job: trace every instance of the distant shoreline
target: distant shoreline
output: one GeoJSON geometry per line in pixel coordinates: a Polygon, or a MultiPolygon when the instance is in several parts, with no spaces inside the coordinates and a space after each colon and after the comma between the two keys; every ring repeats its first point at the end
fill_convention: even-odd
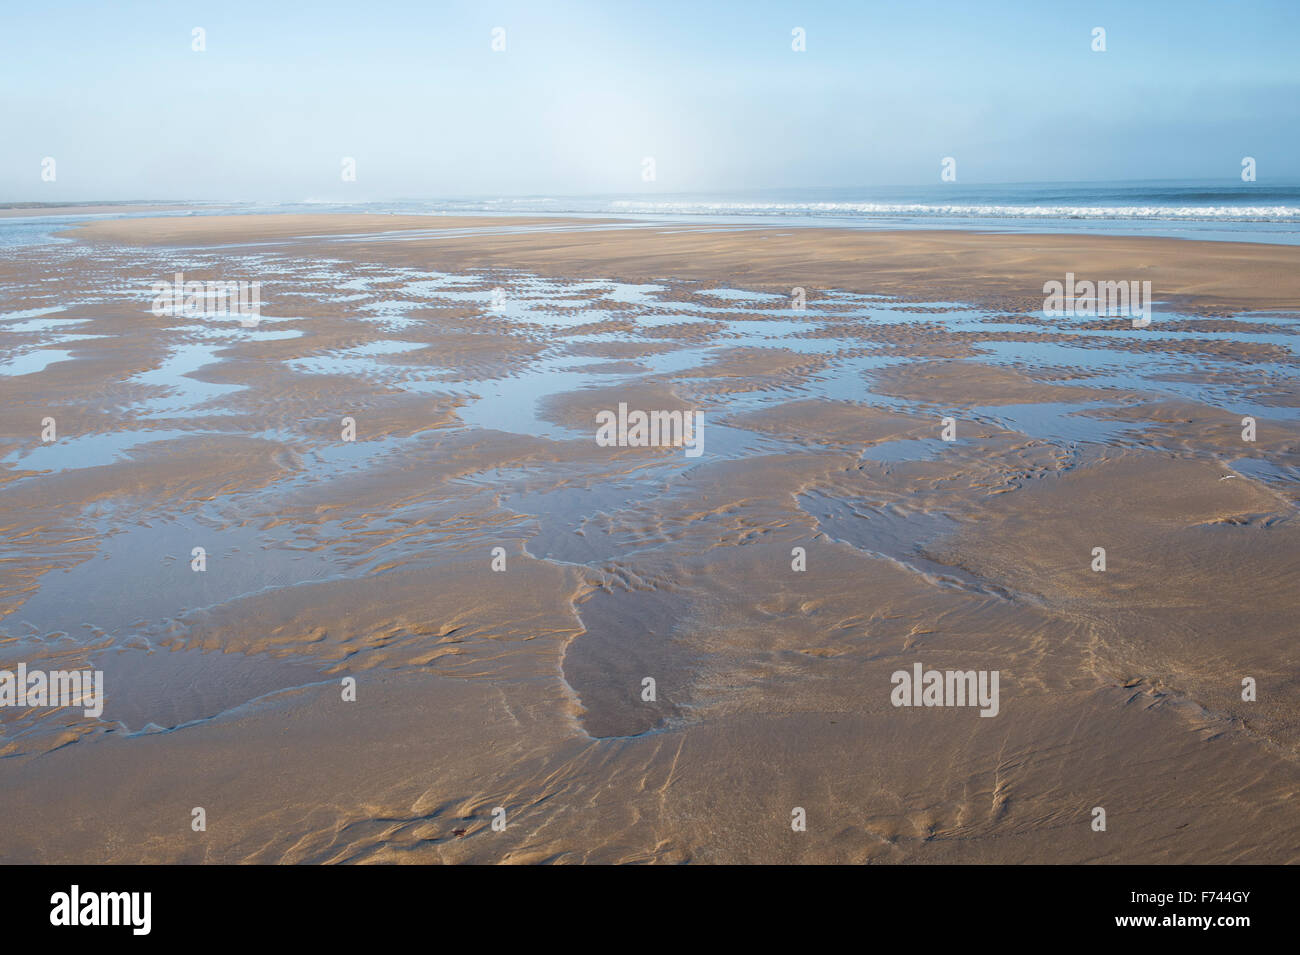
{"type": "Polygon", "coordinates": [[[786,291],[795,286],[982,303],[1011,310],[1041,304],[1043,283],[1072,272],[1081,277],[1150,280],[1158,299],[1196,310],[1300,309],[1300,246],[1132,236],[980,232],[952,230],[857,230],[821,226],[786,230],[760,226],[716,227],[681,223],[670,230],[635,220],[553,217],[287,214],[113,219],[84,223],[61,234],[76,239],[132,245],[207,246],[244,242],[284,243],[304,252],[417,267],[433,266],[450,271],[490,268],[522,269],[545,275],[634,281],[720,279],[741,287],[786,291]]]}
{"type": "Polygon", "coordinates": [[[186,204],[158,204],[146,202],[120,202],[116,203],[0,203],[0,218],[32,218],[55,215],[87,215],[110,214],[123,211],[144,212],[180,211],[190,207],[186,204]]]}

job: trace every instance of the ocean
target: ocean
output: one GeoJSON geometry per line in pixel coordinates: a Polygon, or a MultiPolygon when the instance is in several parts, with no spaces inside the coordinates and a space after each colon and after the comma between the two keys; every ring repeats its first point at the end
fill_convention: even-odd
{"type": "MultiPolygon", "coordinates": [[[[483,214],[512,215],[630,216],[667,222],[737,225],[823,226],[870,229],[933,229],[1161,236],[1191,239],[1300,244],[1300,182],[1245,182],[1229,180],[979,184],[941,183],[919,186],[809,188],[707,193],[660,193],[650,189],[635,193],[598,195],[423,198],[346,201],[336,197],[284,201],[198,202],[158,200],[185,208],[165,212],[133,211],[130,202],[108,215],[176,215],[283,212],[355,212],[446,215],[483,214]]],[[[54,230],[48,225],[96,217],[52,207],[20,219],[0,219],[0,246],[46,241],[54,230]]]]}
{"type": "Polygon", "coordinates": [[[1271,183],[1198,180],[1079,183],[966,184],[816,189],[790,189],[727,193],[639,193],[635,195],[486,197],[367,204],[371,211],[522,214],[631,215],[675,221],[828,226],[879,229],[973,229],[994,231],[1126,234],[1290,244],[1300,243],[1300,182],[1271,183]]]}

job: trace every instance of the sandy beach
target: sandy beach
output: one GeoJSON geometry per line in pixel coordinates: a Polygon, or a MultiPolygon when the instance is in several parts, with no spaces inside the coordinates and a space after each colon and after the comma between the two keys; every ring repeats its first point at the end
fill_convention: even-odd
{"type": "Polygon", "coordinates": [[[289,214],[104,219],[78,226],[38,255],[0,248],[5,352],[0,354],[0,667],[102,670],[107,702],[97,718],[75,707],[0,708],[0,862],[1275,863],[1300,862],[1300,660],[1294,622],[1300,565],[1300,393],[1297,389],[1300,246],[1113,236],[680,225],[627,218],[289,214]],[[1154,320],[1045,315],[1043,284],[1067,276],[1152,283],[1154,320]],[[703,416],[701,454],[675,446],[601,446],[596,422],[620,408],[703,416]],[[893,675],[921,670],[998,673],[997,707],[896,705],[893,675]],[[155,310],[155,284],[185,281],[260,283],[258,320],[155,310]]]}

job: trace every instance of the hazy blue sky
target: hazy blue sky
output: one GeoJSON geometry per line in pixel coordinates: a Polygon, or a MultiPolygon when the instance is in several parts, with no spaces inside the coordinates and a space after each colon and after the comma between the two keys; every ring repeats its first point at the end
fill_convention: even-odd
{"type": "Polygon", "coordinates": [[[1300,2],[996,3],[861,2],[827,3],[590,2],[472,3],[410,2],[22,2],[0,13],[0,200],[75,200],[101,198],[358,199],[507,194],[633,193],[938,182],[940,158],[954,156],[960,182],[1237,177],[1242,155],[1258,159],[1260,180],[1300,176],[1300,2]],[[357,159],[357,182],[339,181],[343,156],[357,159]],[[1107,53],[1091,52],[1091,30],[1107,29],[1107,53]],[[190,50],[193,27],[206,29],[206,53],[190,50]],[[57,160],[57,181],[41,182],[41,160],[57,160]],[[793,27],[806,29],[807,52],[791,51],[793,27]],[[506,51],[491,51],[491,30],[506,28],[506,51]],[[655,157],[657,180],[643,183],[641,161],[655,157]]]}

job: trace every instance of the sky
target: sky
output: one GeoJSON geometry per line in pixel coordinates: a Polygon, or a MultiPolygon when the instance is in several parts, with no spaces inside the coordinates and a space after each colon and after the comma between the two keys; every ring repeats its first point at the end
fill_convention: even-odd
{"type": "Polygon", "coordinates": [[[363,201],[425,197],[682,193],[937,183],[943,157],[954,157],[960,182],[1238,178],[1242,156],[1256,158],[1259,178],[1300,179],[1300,0],[1115,3],[804,2],[436,2],[88,2],[8,3],[0,19],[0,202],[167,199],[363,201]],[[1106,52],[1092,50],[1094,27],[1105,28],[1106,52]],[[355,159],[356,181],[343,181],[343,157],[355,159]],[[795,28],[804,30],[806,50],[791,49],[795,28]],[[504,29],[505,50],[492,49],[495,28],[504,29]],[[41,178],[46,157],[54,159],[54,181],[41,178]],[[194,51],[194,28],[202,28],[206,50],[194,51]],[[643,179],[646,157],[654,158],[654,181],[643,179]]]}

